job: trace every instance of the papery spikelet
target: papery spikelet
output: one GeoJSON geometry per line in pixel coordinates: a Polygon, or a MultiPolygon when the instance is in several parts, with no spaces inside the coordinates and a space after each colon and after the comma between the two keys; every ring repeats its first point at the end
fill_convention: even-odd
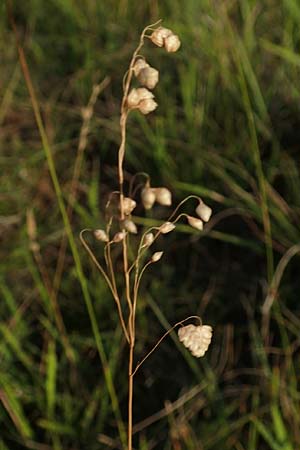
{"type": "Polygon", "coordinates": [[[212,209],[208,206],[202,201],[200,201],[199,204],[195,210],[197,214],[204,222],[208,222],[210,218],[212,213],[212,209]]]}
{"type": "Polygon", "coordinates": [[[178,36],[174,34],[170,34],[172,35],[167,36],[164,41],[164,45],[168,53],[169,52],[175,52],[179,49],[181,44],[180,40],[178,36]]]}
{"type": "Polygon", "coordinates": [[[124,227],[128,232],[133,234],[137,234],[137,228],[135,224],[132,220],[126,219],[123,223],[124,227]]]}
{"type": "Polygon", "coordinates": [[[127,100],[127,104],[129,108],[133,108],[137,107],[138,104],[140,100],[140,94],[139,94],[137,89],[136,88],[132,88],[128,95],[127,100]]]}
{"type": "Polygon", "coordinates": [[[144,208],[148,210],[149,209],[151,209],[156,199],[156,194],[153,188],[147,186],[142,190],[141,195],[141,197],[144,208]]]}
{"type": "Polygon", "coordinates": [[[149,89],[154,89],[159,79],[159,74],[158,70],[148,66],[149,67],[142,68],[139,73],[137,78],[142,85],[149,89]]]}
{"type": "Polygon", "coordinates": [[[141,101],[154,98],[154,95],[148,89],[144,88],[133,88],[128,95],[127,100],[127,104],[129,108],[138,108],[141,101]]]}
{"type": "Polygon", "coordinates": [[[96,229],[98,230],[94,230],[94,235],[97,240],[104,242],[108,242],[109,240],[107,233],[102,229],[96,229]]]}
{"type": "Polygon", "coordinates": [[[166,188],[164,187],[160,187],[162,188],[155,188],[156,200],[159,204],[166,206],[170,206],[172,203],[172,195],[170,191],[166,188]]]}
{"type": "Polygon", "coordinates": [[[125,238],[126,234],[126,232],[122,231],[121,232],[117,232],[113,238],[113,242],[116,243],[120,242],[125,238]]]}
{"type": "Polygon", "coordinates": [[[187,216],[187,218],[189,225],[196,229],[201,230],[202,232],[203,228],[203,222],[202,220],[191,216],[187,216]]]}
{"type": "Polygon", "coordinates": [[[160,260],[163,254],[163,252],[161,251],[157,252],[156,252],[152,255],[151,259],[151,262],[156,262],[160,260]]]}
{"type": "Polygon", "coordinates": [[[168,36],[173,34],[171,30],[163,27],[159,27],[155,30],[154,30],[150,37],[151,41],[156,45],[159,47],[163,47],[164,46],[164,42],[165,40],[168,36]]]}
{"type": "Polygon", "coordinates": [[[186,326],[182,327],[178,330],[178,335],[179,339],[183,344],[184,346],[188,348],[195,357],[200,357],[204,355],[208,348],[210,344],[212,337],[212,327],[207,325],[196,326],[191,324],[186,326]]]}
{"type": "Polygon", "coordinates": [[[171,222],[170,223],[169,221],[164,223],[159,227],[159,231],[163,234],[166,234],[174,230],[175,229],[175,225],[171,222]]]}
{"type": "Polygon", "coordinates": [[[146,115],[153,111],[157,108],[158,105],[153,99],[149,98],[150,99],[145,99],[140,102],[137,108],[142,114],[146,115]]]}
{"type": "Polygon", "coordinates": [[[149,64],[142,58],[138,58],[135,62],[133,68],[134,74],[137,78],[141,70],[147,67],[149,67],[149,64]]]}
{"type": "Polygon", "coordinates": [[[126,215],[130,215],[132,211],[133,211],[136,206],[136,204],[135,200],[134,200],[129,197],[124,197],[123,202],[124,214],[126,215]]]}
{"type": "Polygon", "coordinates": [[[152,244],[154,240],[154,236],[152,232],[148,233],[144,236],[143,247],[145,246],[148,247],[152,244]]]}

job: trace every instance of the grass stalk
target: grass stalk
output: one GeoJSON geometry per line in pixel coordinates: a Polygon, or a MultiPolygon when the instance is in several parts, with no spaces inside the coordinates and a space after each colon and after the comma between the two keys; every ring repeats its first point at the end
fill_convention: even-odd
{"type": "Polygon", "coordinates": [[[39,132],[55,191],[58,203],[63,220],[65,229],[74,260],[77,274],[90,319],[97,348],[103,368],[106,382],[112,403],[112,407],[116,418],[121,441],[124,442],[125,437],[123,424],[119,407],[118,400],[103,344],[96,317],[90,296],[87,283],[83,271],[81,262],[64,201],[57,174],[52,154],[41,116],[39,107],[34,88],[32,82],[24,51],[18,40],[17,30],[15,26],[13,18],[9,11],[10,21],[15,33],[20,63],[31,101],[36,122],[39,132]]]}

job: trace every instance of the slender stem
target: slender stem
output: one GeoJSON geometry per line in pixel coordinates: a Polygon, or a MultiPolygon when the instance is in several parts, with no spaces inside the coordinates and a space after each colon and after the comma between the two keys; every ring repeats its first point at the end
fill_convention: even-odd
{"type": "Polygon", "coordinates": [[[145,271],[148,266],[154,263],[151,259],[150,261],[149,261],[145,264],[140,273],[138,272],[138,268],[135,273],[134,288],[134,303],[133,307],[134,313],[135,314],[136,305],[139,288],[139,287],[141,280],[142,277],[145,271]]]}
{"type": "MultiPolygon", "coordinates": [[[[136,258],[129,268],[129,272],[131,272],[135,267],[137,271],[137,265],[139,264],[139,260],[143,254],[143,253],[149,249],[149,246],[145,246],[144,241],[146,234],[150,233],[153,230],[157,230],[160,228],[158,227],[151,227],[144,232],[141,238],[136,258]]],[[[156,236],[155,236],[151,244],[151,246],[154,241],[156,236]]]]}
{"type": "Polygon", "coordinates": [[[171,221],[172,219],[176,214],[180,207],[190,199],[192,198],[197,199],[200,203],[201,199],[199,196],[192,194],[182,200],[177,206],[170,216],[169,215],[168,221],[171,221]]]}
{"type": "Polygon", "coordinates": [[[145,172],[138,172],[131,178],[129,188],[129,196],[134,196],[136,192],[137,188],[136,187],[133,191],[133,187],[134,183],[138,176],[142,176],[146,178],[147,182],[149,182],[150,178],[148,174],[145,172]]]}
{"type": "Polygon", "coordinates": [[[202,322],[201,317],[193,315],[185,319],[179,322],[178,322],[174,325],[161,337],[153,347],[137,365],[132,373],[132,377],[133,377],[141,366],[145,361],[155,350],[166,337],[178,326],[181,325],[187,321],[194,318],[199,320],[201,326],[202,322]]]}
{"type": "MultiPolygon", "coordinates": [[[[122,240],[123,250],[123,267],[125,282],[125,290],[129,311],[128,323],[129,349],[128,400],[128,450],[132,450],[132,415],[133,393],[133,378],[132,373],[135,333],[135,319],[133,311],[133,306],[130,289],[130,275],[128,259],[128,238],[127,236],[122,240]]],[[[121,133],[121,140],[118,155],[118,171],[120,198],[120,218],[122,222],[125,218],[124,209],[124,187],[123,189],[124,179],[123,164],[125,155],[126,145],[126,128],[129,111],[127,104],[127,99],[133,74],[133,68],[137,57],[141,48],[143,47],[144,43],[145,34],[149,27],[146,27],[143,31],[141,35],[139,44],[134,52],[127,72],[123,81],[123,88],[124,92],[121,107],[120,125],[121,133]]],[[[150,25],[152,28],[155,24],[150,25]]]]}
{"type": "Polygon", "coordinates": [[[129,349],[129,354],[128,375],[128,450],[132,450],[132,440],[133,418],[133,413],[132,415],[133,409],[133,387],[134,389],[133,380],[133,372],[132,374],[133,367],[134,347],[134,343],[131,343],[129,349]]]}
{"type": "Polygon", "coordinates": [[[130,342],[129,336],[126,327],[122,311],[120,299],[116,290],[114,290],[114,287],[105,271],[101,265],[98,261],[91,249],[88,245],[83,236],[83,233],[87,231],[92,231],[89,229],[85,229],[80,232],[80,239],[85,249],[89,255],[95,265],[99,271],[105,279],[112,293],[114,299],[116,303],[120,321],[125,337],[128,343],[130,342]]]}
{"type": "Polygon", "coordinates": [[[112,284],[114,291],[118,297],[119,299],[116,282],[111,255],[111,242],[108,242],[105,246],[104,252],[107,266],[110,272],[111,280],[112,280],[112,284]]]}

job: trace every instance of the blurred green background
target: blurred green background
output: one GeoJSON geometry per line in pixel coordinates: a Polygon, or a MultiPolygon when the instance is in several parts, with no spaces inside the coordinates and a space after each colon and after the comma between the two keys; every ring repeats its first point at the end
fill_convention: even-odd
{"type": "MultiPolygon", "coordinates": [[[[204,359],[197,360],[181,347],[175,335],[167,338],[140,370],[136,378],[134,413],[136,449],[294,450],[300,448],[299,257],[300,179],[299,175],[300,99],[300,3],[296,0],[191,0],[153,1],[49,0],[11,1],[11,11],[26,57],[63,195],[58,199],[18,58],[15,39],[4,2],[0,1],[0,185],[0,232],[1,246],[0,293],[0,449],[72,450],[118,448],[123,419],[126,424],[127,350],[121,335],[115,304],[77,239],[81,228],[104,226],[103,208],[109,192],[117,188],[117,152],[119,140],[119,113],[123,77],[143,27],[159,19],[181,37],[181,51],[171,55],[147,42],[144,54],[161,75],[155,95],[160,107],[146,118],[136,113],[130,116],[125,169],[127,181],[135,172],[148,171],[154,186],[166,186],[172,191],[175,204],[191,193],[199,195],[213,208],[214,216],[203,233],[193,231],[184,224],[156,244],[156,250],[165,250],[164,259],[145,274],[138,309],[136,360],[142,358],[170,325],[193,313],[214,327],[213,342],[204,359]],[[78,263],[68,244],[62,274],[53,286],[64,228],[58,200],[73,207],[72,231],[84,273],[78,276],[78,263]],[[82,122],[82,109],[87,105],[94,85],[105,81],[96,102],[79,171],[75,198],[70,196],[82,122]],[[117,398],[112,402],[96,346],[98,328],[117,398]],[[89,314],[81,291],[85,285],[91,300],[89,314]]],[[[141,209],[141,226],[165,215],[165,208],[157,208],[145,217],[141,209]]],[[[93,244],[96,253],[100,255],[100,245],[93,244]]],[[[191,202],[186,210],[192,212],[195,205],[191,202]]]]}

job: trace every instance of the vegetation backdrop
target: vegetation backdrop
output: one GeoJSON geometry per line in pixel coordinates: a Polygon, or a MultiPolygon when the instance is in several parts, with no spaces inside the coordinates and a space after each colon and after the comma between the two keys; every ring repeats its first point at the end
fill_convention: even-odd
{"type": "MultiPolygon", "coordinates": [[[[155,114],[144,117],[131,115],[125,168],[127,177],[141,170],[149,172],[154,185],[168,186],[176,203],[189,193],[200,195],[213,209],[213,218],[202,234],[180,224],[164,241],[164,263],[153,267],[144,280],[138,311],[137,360],[146,353],[170,325],[193,313],[214,327],[213,342],[205,357],[197,361],[180,346],[175,334],[168,338],[143,366],[136,379],[134,415],[136,449],[294,450],[300,447],[299,265],[300,213],[299,140],[300,121],[300,7],[297,0],[170,0],[127,1],[75,0],[0,1],[0,165],[1,189],[0,216],[1,252],[0,289],[0,450],[34,449],[42,450],[119,448],[119,431],[126,420],[126,348],[121,336],[115,306],[103,282],[93,268],[78,239],[81,228],[103,226],[103,209],[109,192],[117,188],[116,171],[122,79],[143,27],[159,19],[181,37],[182,48],[171,57],[147,44],[147,57],[160,72],[160,82],[156,91],[159,107],[155,114]],[[25,54],[62,193],[60,198],[53,186],[53,169],[49,164],[19,60],[12,19],[25,54]],[[84,275],[80,281],[71,249],[67,244],[62,274],[56,272],[65,229],[59,206],[62,202],[73,209],[71,224],[84,275]],[[100,362],[89,316],[80,287],[86,282],[108,363],[105,368],[100,362]],[[94,85],[102,85],[88,128],[87,143],[82,142],[83,109],[88,103],[94,85]],[[113,407],[102,369],[110,371],[117,397],[113,407]],[[74,186],[72,180],[77,154],[82,154],[74,186]]],[[[138,219],[141,226],[155,219],[156,215],[138,219]]]]}

